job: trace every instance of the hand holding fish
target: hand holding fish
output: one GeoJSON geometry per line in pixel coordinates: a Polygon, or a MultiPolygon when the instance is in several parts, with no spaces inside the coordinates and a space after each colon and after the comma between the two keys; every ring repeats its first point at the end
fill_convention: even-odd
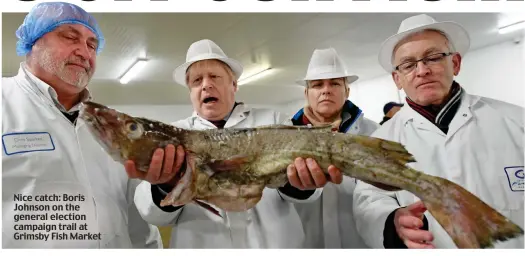
{"type": "Polygon", "coordinates": [[[130,177],[146,180],[152,184],[168,183],[174,186],[161,202],[160,206],[179,206],[191,203],[206,202],[226,211],[246,211],[256,206],[261,199],[266,188],[275,189],[284,186],[288,182],[297,187],[309,188],[326,184],[326,177],[320,179],[321,173],[330,177],[330,182],[341,183],[341,174],[389,191],[407,190],[423,201],[397,210],[394,222],[398,234],[409,248],[428,247],[433,238],[431,232],[419,230],[422,214],[427,210],[449,235],[458,248],[485,248],[494,247],[495,242],[519,237],[524,234],[523,229],[463,187],[445,178],[428,174],[414,169],[406,164],[417,161],[402,144],[374,137],[332,132],[330,128],[316,127],[302,127],[277,125],[266,127],[193,130],[181,128],[145,118],[134,117],[94,102],[84,102],[79,118],[83,119],[95,138],[113,159],[124,164],[130,177]],[[182,145],[176,151],[174,145],[182,145]]]}
{"type": "Polygon", "coordinates": [[[328,167],[329,178],[328,179],[324,173],[321,168],[314,159],[309,158],[305,159],[300,157],[295,159],[294,163],[289,165],[287,168],[287,173],[288,179],[291,185],[301,190],[309,190],[324,187],[328,181],[336,184],[340,184],[342,182],[343,178],[341,171],[339,169],[332,165],[328,167]]]}
{"type": "Polygon", "coordinates": [[[425,206],[421,200],[406,207],[398,209],[395,214],[394,219],[394,224],[398,235],[408,248],[417,249],[432,248],[436,248],[430,243],[433,239],[433,236],[431,232],[424,230],[419,229],[424,225],[422,220],[424,212],[427,210],[425,206]]]}
{"type": "Polygon", "coordinates": [[[166,146],[165,150],[161,148],[157,148],[154,153],[147,172],[143,172],[136,169],[134,161],[128,159],[125,163],[125,168],[129,178],[133,178],[145,180],[152,184],[159,184],[170,183],[174,183],[176,174],[180,171],[184,160],[185,154],[183,147],[179,145],[176,150],[172,143],[166,146]]]}

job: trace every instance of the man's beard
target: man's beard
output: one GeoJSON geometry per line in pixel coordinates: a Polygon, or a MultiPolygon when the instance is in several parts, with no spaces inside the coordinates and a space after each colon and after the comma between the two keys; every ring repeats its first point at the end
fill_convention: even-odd
{"type": "Polygon", "coordinates": [[[78,88],[83,88],[89,83],[90,77],[87,70],[72,70],[65,67],[68,62],[78,63],[83,61],[74,61],[66,59],[66,60],[60,62],[54,60],[51,51],[47,50],[44,50],[38,61],[39,65],[43,69],[47,72],[56,76],[62,80],[66,83],[70,84],[78,88]]]}

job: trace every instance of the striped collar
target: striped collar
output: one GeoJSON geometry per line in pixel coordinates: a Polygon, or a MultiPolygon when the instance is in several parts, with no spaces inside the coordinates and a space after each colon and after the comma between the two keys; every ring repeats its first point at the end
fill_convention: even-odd
{"type": "Polygon", "coordinates": [[[461,101],[461,96],[464,91],[460,85],[457,82],[453,81],[448,98],[445,104],[438,106],[433,105],[427,106],[422,106],[417,104],[407,97],[406,100],[407,104],[415,111],[427,119],[441,130],[446,134],[448,131],[449,125],[456,113],[461,101]]]}

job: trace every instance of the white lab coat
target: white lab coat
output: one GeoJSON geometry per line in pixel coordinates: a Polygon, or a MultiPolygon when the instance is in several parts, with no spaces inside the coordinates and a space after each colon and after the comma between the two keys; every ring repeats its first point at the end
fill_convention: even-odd
{"type": "MultiPolygon", "coordinates": [[[[375,132],[373,136],[402,143],[417,160],[417,165],[411,164],[415,168],[428,174],[445,178],[462,186],[520,226],[524,228],[524,209],[523,176],[524,157],[523,138],[524,134],[523,109],[517,106],[492,99],[465,94],[459,108],[449,127],[449,131],[446,135],[433,124],[406,105],[391,119],[375,132]]],[[[374,248],[383,248],[383,229],[387,217],[394,209],[411,204],[420,200],[407,191],[387,192],[359,181],[354,194],[354,210],[358,230],[367,244],[374,248]]],[[[429,229],[434,235],[434,245],[438,248],[456,248],[450,237],[427,211],[425,215],[429,222],[429,229]]],[[[504,242],[496,243],[496,248],[524,248],[524,236],[504,242]]]]}
{"type": "MultiPolygon", "coordinates": [[[[143,181],[137,189],[135,200],[140,213],[149,223],[161,226],[172,225],[170,248],[301,248],[304,241],[304,232],[298,215],[292,203],[298,201],[279,192],[275,189],[265,188],[261,201],[253,208],[245,212],[226,212],[215,207],[224,219],[219,217],[195,204],[191,203],[174,212],[164,212],[155,205],[152,200],[150,183],[143,181]]],[[[280,113],[271,110],[251,108],[243,104],[236,106],[224,127],[243,128],[282,123],[280,113]]],[[[190,117],[172,124],[180,128],[201,130],[208,129],[217,129],[213,124],[195,114],[190,117]]],[[[317,189],[311,197],[301,201],[306,203],[314,200],[320,196],[322,189],[317,189]]]]}
{"type": "MultiPolygon", "coordinates": [[[[323,188],[322,195],[314,202],[307,204],[296,204],[297,210],[301,218],[306,235],[304,248],[367,248],[367,246],[357,232],[353,215],[352,203],[353,199],[353,192],[355,188],[356,182],[354,178],[343,176],[343,182],[340,184],[327,183],[323,188]]],[[[365,135],[369,135],[379,128],[379,124],[366,118],[361,112],[357,120],[349,128],[346,133],[365,135]]],[[[292,125],[291,120],[284,124],[292,125]]]]}
{"type": "MultiPolygon", "coordinates": [[[[134,192],[140,181],[129,180],[122,165],[112,160],[95,141],[80,119],[75,126],[59,111],[52,99],[50,87],[32,75],[28,75],[21,64],[18,76],[2,79],[3,114],[2,119],[2,149],[3,153],[2,164],[2,246],[6,248],[162,248],[159,230],[143,221],[134,204],[134,192]],[[38,221],[15,222],[15,214],[33,214],[46,212],[14,212],[15,204],[61,205],[65,207],[64,194],[71,196],[80,195],[84,197],[84,201],[74,201],[68,202],[80,206],[76,213],[85,215],[86,220],[77,221],[76,231],[67,231],[59,230],[48,232],[69,233],[85,233],[79,229],[81,224],[87,224],[87,231],[94,234],[101,233],[101,240],[52,240],[51,234],[46,240],[15,239],[15,233],[27,232],[14,230],[15,224],[65,224],[73,222],[52,220],[38,221]],[[56,194],[60,197],[61,202],[35,202],[36,196],[56,194]],[[16,194],[33,195],[33,202],[15,202],[16,194]]],[[[57,213],[52,207],[48,214],[57,213]]],[[[26,231],[33,234],[38,232],[26,231]]]]}

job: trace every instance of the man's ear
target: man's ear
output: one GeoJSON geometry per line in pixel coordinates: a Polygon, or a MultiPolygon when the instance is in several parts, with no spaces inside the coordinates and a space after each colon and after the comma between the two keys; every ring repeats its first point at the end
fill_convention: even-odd
{"type": "Polygon", "coordinates": [[[238,90],[238,85],[237,81],[234,80],[233,83],[234,88],[234,92],[237,92],[238,90]]]}
{"type": "Polygon", "coordinates": [[[455,54],[452,56],[453,70],[455,76],[457,76],[458,75],[460,71],[461,63],[462,58],[460,54],[455,54]]]}
{"type": "Polygon", "coordinates": [[[346,87],[345,93],[346,95],[346,99],[350,98],[349,97],[350,89],[350,85],[349,83],[346,87]]]}
{"type": "Polygon", "coordinates": [[[31,50],[26,54],[25,59],[25,60],[28,65],[30,69],[33,68],[33,65],[36,64],[36,59],[41,50],[41,49],[45,48],[44,42],[45,43],[47,37],[44,36],[35,41],[35,42],[31,48],[31,50]]]}
{"type": "Polygon", "coordinates": [[[395,83],[398,90],[401,90],[402,88],[400,81],[401,79],[398,73],[397,72],[393,72],[391,73],[392,77],[392,78],[394,82],[395,83]]]}

